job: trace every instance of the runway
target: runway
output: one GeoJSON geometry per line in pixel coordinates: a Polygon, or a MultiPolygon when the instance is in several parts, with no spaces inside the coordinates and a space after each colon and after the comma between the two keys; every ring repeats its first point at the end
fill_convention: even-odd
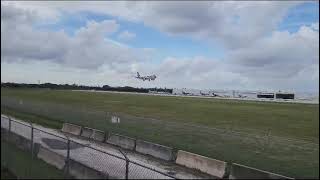
{"type": "Polygon", "coordinates": [[[215,97],[211,96],[191,95],[184,95],[164,94],[146,93],[128,92],[110,91],[90,90],[70,90],[73,91],[81,91],[85,92],[102,93],[108,93],[127,94],[141,95],[156,96],[162,96],[177,97],[196,98],[209,98],[213,99],[232,100],[249,101],[264,102],[268,102],[287,103],[293,103],[312,104],[319,104],[319,99],[310,99],[312,100],[306,99],[293,99],[295,100],[287,99],[275,99],[259,98],[255,98],[249,97],[245,98],[229,97],[215,97]]]}

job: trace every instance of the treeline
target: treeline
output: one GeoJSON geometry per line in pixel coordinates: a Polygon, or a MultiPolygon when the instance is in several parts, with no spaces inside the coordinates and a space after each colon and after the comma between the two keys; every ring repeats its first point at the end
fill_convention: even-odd
{"type": "Polygon", "coordinates": [[[35,84],[16,83],[12,83],[8,82],[9,83],[2,83],[1,81],[1,87],[12,88],[43,88],[48,89],[67,90],[92,90],[111,91],[131,92],[147,93],[150,91],[155,91],[159,92],[172,93],[173,89],[161,88],[137,88],[128,86],[120,87],[112,87],[107,85],[101,86],[103,87],[95,86],[89,86],[73,84],[72,85],[66,84],[55,84],[51,83],[35,84]]]}

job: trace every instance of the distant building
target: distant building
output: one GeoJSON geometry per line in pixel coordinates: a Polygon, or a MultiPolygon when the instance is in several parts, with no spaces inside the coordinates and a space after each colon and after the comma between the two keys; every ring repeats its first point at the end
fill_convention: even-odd
{"type": "Polygon", "coordinates": [[[276,99],[294,99],[295,96],[294,93],[287,93],[281,92],[277,92],[275,93],[259,93],[257,94],[257,98],[261,98],[276,99]]]}
{"type": "Polygon", "coordinates": [[[169,92],[159,91],[155,91],[149,90],[148,93],[155,94],[172,94],[169,92]]]}
{"type": "Polygon", "coordinates": [[[276,99],[294,99],[295,96],[294,93],[284,93],[280,92],[282,93],[279,92],[277,93],[276,94],[276,99]]]}
{"type": "Polygon", "coordinates": [[[257,96],[257,98],[272,98],[273,100],[274,96],[274,93],[258,93],[257,96]]]}

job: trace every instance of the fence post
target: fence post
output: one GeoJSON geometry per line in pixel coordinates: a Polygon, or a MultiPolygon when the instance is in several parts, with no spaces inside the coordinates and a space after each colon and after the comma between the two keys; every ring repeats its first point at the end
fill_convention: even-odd
{"type": "Polygon", "coordinates": [[[68,177],[69,173],[69,168],[70,162],[69,164],[70,160],[70,140],[68,136],[67,139],[67,156],[65,164],[66,166],[66,174],[68,177]]]}
{"type": "Polygon", "coordinates": [[[130,160],[126,159],[126,179],[128,179],[129,167],[129,161],[130,160]]]}
{"type": "Polygon", "coordinates": [[[126,166],[125,179],[128,179],[129,167],[129,160],[125,154],[124,151],[123,153],[121,149],[118,149],[120,152],[125,158],[126,162],[126,166]]]}
{"type": "Polygon", "coordinates": [[[269,146],[270,141],[270,137],[271,131],[272,130],[268,129],[267,136],[267,146],[269,146]]]}
{"type": "Polygon", "coordinates": [[[231,120],[230,129],[230,133],[232,133],[234,124],[233,120],[231,120]]]}
{"type": "Polygon", "coordinates": [[[33,157],[33,152],[34,154],[33,150],[34,146],[33,147],[34,140],[34,136],[33,135],[34,129],[32,123],[30,123],[31,127],[31,156],[30,171],[30,177],[31,179],[32,171],[33,157]]]}
{"type": "Polygon", "coordinates": [[[11,118],[9,117],[8,116],[9,120],[9,130],[8,130],[10,134],[11,130],[11,118]]]}
{"type": "Polygon", "coordinates": [[[33,146],[34,140],[34,128],[32,124],[33,123],[29,123],[31,124],[31,157],[33,161],[33,152],[34,144],[33,146]]]}
{"type": "Polygon", "coordinates": [[[263,146],[263,150],[266,150],[269,145],[269,140],[270,136],[269,138],[270,134],[270,129],[267,129],[267,131],[265,137],[265,141],[263,142],[265,142],[263,146]]]}
{"type": "MultiPolygon", "coordinates": [[[[9,116],[8,117],[9,123],[9,127],[7,128],[9,128],[7,132],[7,143],[9,143],[9,139],[11,126],[11,120],[9,116]]],[[[8,167],[9,165],[8,166],[9,163],[7,162],[11,159],[7,157],[7,155],[6,155],[4,159],[5,159],[4,165],[6,168],[10,168],[8,167]]],[[[10,157],[11,153],[10,153],[8,154],[10,157]]],[[[9,148],[7,149],[8,151],[9,153],[9,148]]],[[[7,144],[6,147],[8,147],[7,144]]]]}

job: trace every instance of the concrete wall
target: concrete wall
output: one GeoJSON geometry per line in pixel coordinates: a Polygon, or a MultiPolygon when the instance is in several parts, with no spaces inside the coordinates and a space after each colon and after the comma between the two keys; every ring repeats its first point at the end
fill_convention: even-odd
{"type": "MultiPolygon", "coordinates": [[[[107,175],[94,169],[82,164],[83,163],[78,162],[74,160],[70,159],[69,162],[69,174],[76,178],[77,179],[104,179],[108,177],[107,175]]],[[[65,161],[66,157],[63,156],[46,148],[42,147],[40,147],[39,152],[37,156],[40,160],[41,159],[47,163],[56,167],[61,170],[67,171],[66,170],[67,166],[65,161]]]]}
{"type": "Polygon", "coordinates": [[[8,140],[10,142],[15,144],[19,149],[27,151],[31,151],[31,140],[28,139],[20,135],[10,132],[9,137],[8,134],[8,130],[4,128],[1,128],[1,138],[5,139],[3,140],[8,140]]]}
{"type": "Polygon", "coordinates": [[[95,129],[93,129],[93,132],[91,138],[97,141],[104,142],[105,140],[106,133],[103,131],[95,129]]]}
{"type": "Polygon", "coordinates": [[[135,145],[136,141],[134,138],[132,138],[125,136],[117,134],[110,133],[108,138],[106,142],[111,144],[119,146],[123,148],[133,150],[135,149],[135,145]]]}
{"type": "Polygon", "coordinates": [[[81,130],[82,130],[81,126],[76,125],[67,123],[64,123],[62,128],[62,132],[70,133],[71,134],[75,135],[79,135],[81,134],[81,130]]]}
{"type": "MultiPolygon", "coordinates": [[[[44,147],[37,143],[34,143],[33,149],[34,149],[34,156],[53,166],[59,169],[60,170],[65,170],[66,166],[66,157],[44,147]]],[[[70,175],[71,175],[78,179],[106,179],[108,176],[92,168],[86,166],[80,163],[70,159],[69,164],[70,162],[69,171],[70,175]]],[[[10,133],[10,135],[8,139],[8,134],[6,129],[1,128],[1,138],[4,140],[9,140],[9,142],[13,143],[19,148],[25,151],[29,151],[30,153],[31,147],[31,141],[22,136],[18,135],[14,133],[10,133]]]]}
{"type": "Polygon", "coordinates": [[[221,178],[224,176],[226,168],[227,163],[219,160],[213,159],[207,157],[192,153],[180,150],[179,149],[177,156],[176,163],[190,168],[197,169],[205,173],[221,178]]]}
{"type": "Polygon", "coordinates": [[[37,157],[42,160],[51,165],[52,165],[61,170],[63,170],[63,169],[65,165],[65,157],[59,154],[41,146],[38,153],[37,157]]]}
{"type": "Polygon", "coordinates": [[[91,137],[93,133],[93,129],[92,128],[84,127],[82,129],[81,136],[83,137],[90,138],[91,137]]]}
{"type": "MultiPolygon", "coordinates": [[[[31,152],[31,140],[28,139],[22,136],[11,132],[9,136],[8,135],[8,130],[3,128],[1,128],[1,139],[8,141],[14,144],[20,149],[22,150],[31,152]]],[[[33,154],[36,156],[39,150],[40,146],[40,144],[38,143],[33,143],[33,154]]]]}
{"type": "Polygon", "coordinates": [[[173,160],[173,149],[169,147],[144,141],[140,140],[136,140],[136,151],[141,153],[149,155],[165,160],[169,161],[173,160]]]}
{"type": "Polygon", "coordinates": [[[83,127],[81,132],[81,136],[84,137],[93,139],[97,141],[103,142],[105,139],[106,134],[105,132],[100,130],[94,129],[87,127],[83,127]]]}
{"type": "Polygon", "coordinates": [[[81,163],[78,162],[71,159],[70,158],[69,165],[69,171],[70,175],[74,176],[77,179],[107,179],[108,177],[108,175],[98,171],[92,168],[86,166],[81,163]]]}
{"type": "Polygon", "coordinates": [[[292,179],[294,178],[287,177],[269,172],[257,169],[242,165],[234,163],[232,163],[231,170],[229,177],[229,179],[292,179]]]}

